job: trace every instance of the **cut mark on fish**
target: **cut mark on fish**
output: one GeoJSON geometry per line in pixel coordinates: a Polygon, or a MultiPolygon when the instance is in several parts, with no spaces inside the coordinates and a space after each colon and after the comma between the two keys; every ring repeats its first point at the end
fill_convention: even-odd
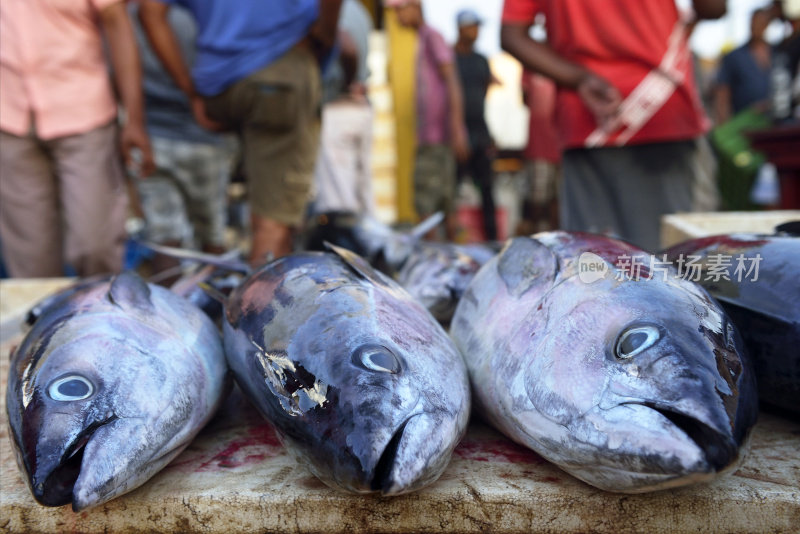
{"type": "Polygon", "coordinates": [[[294,417],[302,416],[317,408],[326,408],[328,404],[328,385],[314,376],[301,365],[296,365],[283,353],[270,353],[251,340],[257,350],[256,354],[264,374],[266,384],[278,399],[283,409],[290,415],[294,417]]]}

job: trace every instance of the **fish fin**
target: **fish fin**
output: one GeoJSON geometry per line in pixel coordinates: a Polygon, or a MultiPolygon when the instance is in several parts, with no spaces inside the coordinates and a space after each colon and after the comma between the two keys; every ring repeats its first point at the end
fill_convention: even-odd
{"type": "Polygon", "coordinates": [[[220,255],[209,254],[175,247],[171,247],[145,241],[138,241],[140,245],[160,254],[180,260],[192,261],[216,266],[223,269],[236,272],[242,272],[248,274],[252,271],[251,267],[244,262],[238,259],[240,252],[237,248],[220,255]]]}
{"type": "Polygon", "coordinates": [[[130,306],[143,310],[153,310],[153,304],[150,299],[151,291],[147,284],[140,276],[133,272],[129,271],[124,271],[112,280],[108,295],[111,302],[122,308],[130,306]]]}
{"type": "Polygon", "coordinates": [[[444,220],[445,216],[443,212],[439,211],[428,217],[413,228],[410,233],[413,240],[417,241],[422,239],[427,233],[441,224],[444,220]]]}
{"type": "Polygon", "coordinates": [[[357,274],[370,281],[384,286],[388,284],[386,277],[374,269],[369,263],[356,253],[341,247],[338,247],[326,241],[325,246],[332,252],[338,256],[357,274]]]}
{"type": "Polygon", "coordinates": [[[224,305],[226,303],[227,299],[226,295],[212,286],[209,282],[200,282],[196,284],[208,295],[213,299],[220,303],[224,305]]]}
{"type": "Polygon", "coordinates": [[[550,249],[535,239],[528,237],[518,237],[510,240],[505,247],[499,257],[497,269],[500,276],[511,294],[517,298],[535,286],[543,284],[552,284],[558,272],[558,261],[550,249]]]}

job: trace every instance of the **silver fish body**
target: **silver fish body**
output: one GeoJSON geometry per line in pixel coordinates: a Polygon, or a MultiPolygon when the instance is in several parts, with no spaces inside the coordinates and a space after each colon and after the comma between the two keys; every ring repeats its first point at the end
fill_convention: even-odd
{"type": "Polygon", "coordinates": [[[457,305],[468,285],[481,266],[493,256],[494,252],[487,246],[472,245],[468,248],[456,244],[423,242],[416,246],[396,276],[396,280],[442,324],[449,324],[457,305]]]}
{"type": "Polygon", "coordinates": [[[310,229],[305,237],[305,246],[306,250],[325,251],[327,243],[349,250],[359,255],[375,268],[387,275],[394,276],[402,267],[427,232],[434,228],[442,222],[444,215],[440,212],[435,213],[408,231],[398,231],[370,216],[344,212],[324,214],[318,217],[316,225],[310,229]]]}
{"type": "Polygon", "coordinates": [[[75,511],[104,503],[143,484],[185,448],[215,412],[228,385],[226,364],[219,333],[211,321],[197,308],[163,288],[147,284],[134,274],[125,272],[110,281],[90,283],[67,291],[38,312],[32,327],[12,357],[7,393],[7,407],[11,436],[19,464],[36,500],[47,506],[59,506],[70,503],[75,511]]]}
{"type": "Polygon", "coordinates": [[[627,257],[627,265],[646,264],[651,257],[637,248],[605,237],[574,233],[555,232],[510,240],[499,256],[486,264],[476,275],[459,304],[451,326],[451,334],[465,358],[470,374],[476,406],[504,433],[587,483],[610,492],[644,492],[708,480],[738,464],[757,415],[755,382],[736,330],[717,305],[700,286],[672,277],[635,280],[619,260],[627,257]]]}
{"type": "Polygon", "coordinates": [[[390,496],[413,491],[436,480],[448,464],[452,451],[465,431],[470,409],[469,385],[463,361],[445,332],[425,310],[394,282],[377,272],[356,255],[337,248],[337,254],[313,252],[297,254],[274,261],[250,277],[232,293],[226,306],[224,338],[229,364],[242,390],[276,429],[290,452],[328,486],[358,493],[379,492],[390,496]]]}

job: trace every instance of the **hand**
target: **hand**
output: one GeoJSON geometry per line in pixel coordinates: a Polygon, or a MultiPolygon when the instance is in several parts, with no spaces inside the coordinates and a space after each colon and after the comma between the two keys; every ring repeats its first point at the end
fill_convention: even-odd
{"type": "Polygon", "coordinates": [[[580,97],[589,110],[593,113],[598,124],[603,130],[607,130],[612,127],[614,119],[617,117],[622,100],[621,95],[617,89],[604,79],[592,73],[587,71],[577,85],[577,91],[580,97]]]}
{"type": "Polygon", "coordinates": [[[349,85],[348,92],[351,97],[357,100],[366,100],[368,92],[367,86],[361,82],[354,82],[349,85]]]}
{"type": "Polygon", "coordinates": [[[126,169],[130,169],[140,177],[145,177],[152,174],[155,170],[155,164],[149,138],[142,124],[137,122],[129,122],[122,128],[121,135],[121,148],[124,162],[126,169]]]}
{"type": "Polygon", "coordinates": [[[213,132],[220,132],[226,129],[223,124],[209,118],[206,113],[204,98],[199,95],[194,95],[191,99],[191,106],[193,115],[197,123],[203,128],[213,132]]]}

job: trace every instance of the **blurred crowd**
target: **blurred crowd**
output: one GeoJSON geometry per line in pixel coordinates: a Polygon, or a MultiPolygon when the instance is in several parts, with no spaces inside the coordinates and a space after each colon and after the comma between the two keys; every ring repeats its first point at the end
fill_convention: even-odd
{"type": "MultiPolygon", "coordinates": [[[[133,211],[145,220],[144,238],[155,243],[221,254],[228,248],[228,185],[233,178],[246,184],[249,219],[249,262],[254,265],[293,252],[298,230],[311,221],[350,215],[376,216],[371,171],[374,114],[367,91],[369,35],[383,19],[358,0],[85,0],[3,0],[0,11],[0,244],[7,273],[15,277],[85,276],[122,270],[127,237],[125,222],[133,211]]],[[[705,95],[687,42],[697,22],[723,16],[726,0],[693,0],[691,12],[681,12],[673,0],[620,0],[611,4],[581,0],[504,0],[500,40],[502,48],[523,64],[522,95],[530,113],[521,222],[512,232],[523,234],[556,228],[611,234],[650,250],[658,249],[660,215],[718,207],[716,179],[764,186],[763,165],[737,163],[747,128],[799,121],[800,1],[778,0],[753,12],[750,40],[724,57],[705,95]],[[783,39],[775,46],[764,39],[769,24],[783,24],[783,39]]],[[[482,238],[500,239],[493,186],[498,149],[487,126],[485,104],[490,87],[501,83],[475,45],[484,20],[477,11],[465,7],[456,15],[457,41],[451,44],[427,21],[421,0],[384,0],[385,14],[416,34],[416,146],[413,177],[414,206],[420,219],[439,211],[445,214],[443,232],[431,231],[429,239],[459,240],[458,183],[470,182],[480,191],[482,238]]],[[[153,256],[152,271],[167,271],[178,264],[173,258],[153,256]]],[[[724,208],[741,208],[723,194],[724,208]]]]}

